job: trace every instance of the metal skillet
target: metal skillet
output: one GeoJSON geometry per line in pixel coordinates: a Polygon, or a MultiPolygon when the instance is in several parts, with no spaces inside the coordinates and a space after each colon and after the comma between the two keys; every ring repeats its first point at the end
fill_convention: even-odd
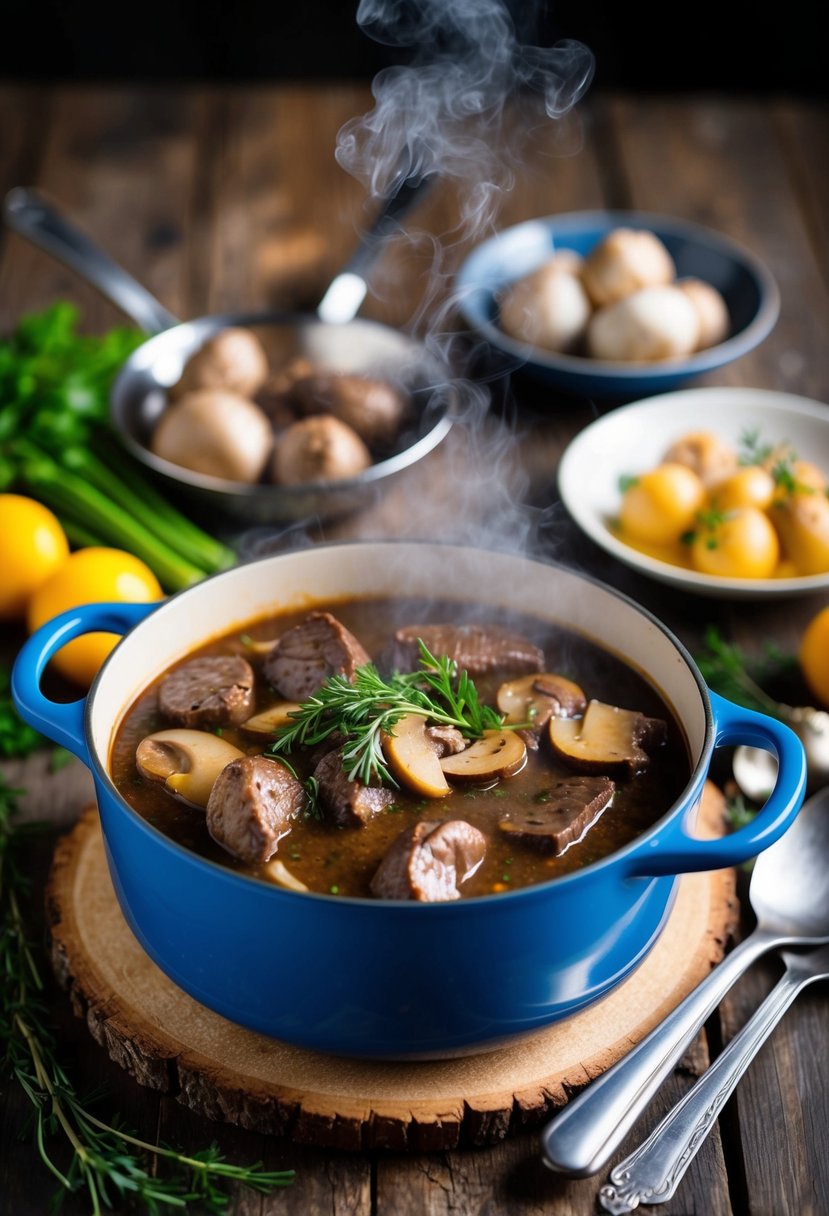
{"type": "Polygon", "coordinates": [[[388,482],[434,449],[451,429],[453,393],[450,367],[420,342],[391,327],[355,316],[368,290],[367,276],[387,237],[400,230],[400,218],[425,193],[430,178],[399,176],[345,267],[330,284],[315,313],[257,312],[215,314],[182,323],[37,191],[17,187],[6,196],[4,212],[7,225],[78,273],[151,336],[127,360],[113,385],[110,420],[128,450],[174,493],[179,493],[201,510],[253,525],[337,516],[365,506],[384,490],[388,482]],[[274,369],[299,355],[322,367],[389,380],[404,391],[410,402],[409,417],[394,447],[357,477],[288,486],[237,483],[193,472],[154,455],[148,447],[152,430],[166,405],[168,389],[178,380],[187,361],[207,340],[226,327],[250,327],[262,341],[274,369]]]}

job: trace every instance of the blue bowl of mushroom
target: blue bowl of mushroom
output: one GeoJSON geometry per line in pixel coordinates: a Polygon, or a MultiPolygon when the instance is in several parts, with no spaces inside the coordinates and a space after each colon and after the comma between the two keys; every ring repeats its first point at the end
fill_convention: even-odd
{"type": "Polygon", "coordinates": [[[757,256],[726,235],[682,219],[638,211],[575,212],[528,220],[499,232],[472,250],[459,270],[456,285],[460,312],[474,333],[483,337],[504,369],[519,369],[568,393],[624,399],[664,392],[739,358],[757,346],[773,328],[779,313],[779,291],[771,272],[757,256]]]}
{"type": "Polygon", "coordinates": [[[203,1004],[241,1025],[308,1049],[370,1058],[433,1058],[487,1050],[522,1037],[597,1000],[631,972],[655,943],[670,912],[682,872],[726,867],[754,856],[785,832],[802,802],[805,772],[802,745],[787,726],[711,695],[682,645],[649,613],[609,588],[563,568],[505,553],[433,544],[380,542],[321,547],[268,558],[223,573],[158,605],[87,605],[52,621],[26,642],[12,672],[14,700],[24,718],[82,758],[93,773],[112,882],[125,918],[146,951],[172,980],[203,1004]],[[764,747],[778,758],[778,781],[753,823],[722,839],[696,839],[692,830],[714,747],[740,743],[764,747]],[[40,688],[49,657],[74,636],[101,629],[124,634],[83,702],[55,703],[40,688]]]}

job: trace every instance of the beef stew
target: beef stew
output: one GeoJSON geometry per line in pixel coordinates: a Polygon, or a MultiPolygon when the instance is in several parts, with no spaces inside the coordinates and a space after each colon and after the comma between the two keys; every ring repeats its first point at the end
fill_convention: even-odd
{"type": "Polygon", "coordinates": [[[691,769],[685,740],[669,708],[656,690],[628,665],[582,636],[519,613],[503,615],[448,603],[378,599],[346,601],[268,618],[199,647],[142,693],[121,720],[109,764],[118,791],[137,812],[184,847],[219,863],[292,889],[370,898],[456,899],[500,893],[569,874],[616,851],[647,830],[668,811],[687,785],[691,769]],[[454,726],[410,713],[382,741],[389,779],[356,780],[342,733],[274,756],[271,741],[295,721],[298,705],[332,674],[352,683],[368,655],[382,674],[419,671],[413,647],[419,637],[465,664],[488,715],[487,726],[473,737],[454,726]],[[150,736],[172,735],[168,691],[187,688],[193,663],[216,671],[217,689],[201,688],[191,704],[211,706],[210,732],[234,753],[199,809],[171,793],[170,785],[136,763],[136,753],[150,736]],[[610,752],[581,744],[580,723],[592,718],[609,738],[610,752]],[[243,666],[214,660],[242,659],[254,672],[251,704],[243,666]],[[554,724],[566,725],[564,743],[551,741],[554,724]],[[250,716],[242,722],[237,708],[242,694],[250,716]],[[218,722],[213,706],[227,704],[226,717],[218,722]],[[426,768],[406,767],[411,754],[426,768]]]}

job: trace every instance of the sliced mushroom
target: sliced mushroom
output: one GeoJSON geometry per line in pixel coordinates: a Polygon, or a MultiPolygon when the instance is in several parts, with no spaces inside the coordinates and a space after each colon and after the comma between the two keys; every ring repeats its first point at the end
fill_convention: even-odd
{"type": "Polygon", "coordinates": [[[136,751],[136,766],[144,777],[162,783],[174,795],[196,807],[206,808],[214,782],[226,765],[244,755],[240,750],[219,736],[207,732],[182,728],[159,731],[146,737],[140,742],[136,751]]]}
{"type": "Polygon", "coordinates": [[[241,729],[254,734],[273,736],[283,727],[292,723],[291,715],[301,709],[301,705],[297,702],[286,701],[277,703],[271,706],[241,723],[241,729]]]}
{"type": "Polygon", "coordinates": [[[581,715],[586,707],[586,697],[580,686],[558,674],[550,673],[533,673],[500,685],[495,701],[500,712],[504,714],[507,724],[526,723],[535,728],[541,728],[552,716],[571,717],[581,715]]]}
{"type": "Polygon", "coordinates": [[[484,732],[483,736],[463,751],[443,758],[440,762],[440,767],[446,775],[458,782],[480,782],[510,776],[519,771],[526,764],[526,743],[514,730],[490,730],[484,732]]]}
{"type": "Polygon", "coordinates": [[[396,723],[391,733],[385,735],[382,742],[383,751],[392,774],[403,784],[421,796],[431,798],[443,798],[449,794],[450,788],[443,771],[432,741],[427,734],[427,719],[420,714],[406,714],[396,723]]]}
{"type": "Polygon", "coordinates": [[[273,649],[278,639],[273,638],[264,640],[246,637],[240,643],[245,654],[253,658],[265,658],[273,649]]]}
{"type": "Polygon", "coordinates": [[[549,737],[554,751],[576,771],[586,773],[616,774],[631,777],[648,766],[649,760],[648,752],[666,741],[666,725],[664,720],[649,718],[637,711],[631,711],[593,700],[588,705],[583,719],[552,718],[549,725],[549,737]]]}
{"type": "Polygon", "coordinates": [[[306,892],[310,889],[292,874],[279,859],[272,859],[262,865],[261,869],[264,876],[276,885],[298,892],[306,892]]]}

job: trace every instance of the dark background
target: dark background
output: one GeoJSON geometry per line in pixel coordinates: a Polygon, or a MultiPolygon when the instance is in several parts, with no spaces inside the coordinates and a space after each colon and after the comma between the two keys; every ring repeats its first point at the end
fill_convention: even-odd
{"type": "MultiPolygon", "coordinates": [[[[232,4],[215,0],[142,0],[139,4],[96,0],[3,0],[0,33],[0,77],[19,80],[91,81],[184,79],[234,81],[318,79],[369,79],[387,63],[408,62],[409,51],[376,44],[356,24],[357,0],[257,0],[232,4]]],[[[822,9],[817,0],[791,0],[784,4],[725,0],[717,5],[645,0],[506,0],[527,41],[546,46],[564,36],[585,42],[597,57],[593,89],[628,88],[644,91],[709,90],[827,96],[822,9]]],[[[389,0],[404,8],[427,0],[389,0]]]]}

